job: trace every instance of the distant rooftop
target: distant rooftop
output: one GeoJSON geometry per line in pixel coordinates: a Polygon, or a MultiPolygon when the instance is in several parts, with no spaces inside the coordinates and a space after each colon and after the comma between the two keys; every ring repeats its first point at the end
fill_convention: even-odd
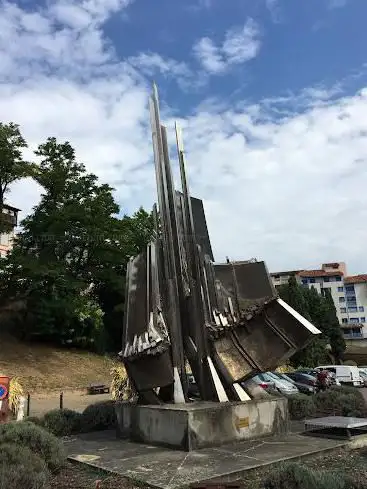
{"type": "Polygon", "coordinates": [[[301,277],[318,277],[343,276],[342,272],[338,270],[332,271],[327,271],[320,269],[316,270],[304,270],[299,272],[298,275],[301,277]]]}
{"type": "Polygon", "coordinates": [[[283,276],[296,275],[302,270],[294,270],[292,271],[285,271],[270,273],[271,276],[283,276]]]}
{"type": "Polygon", "coordinates": [[[344,283],[350,284],[357,283],[367,283],[367,274],[359,274],[361,275],[357,275],[346,277],[344,279],[344,283]]]}

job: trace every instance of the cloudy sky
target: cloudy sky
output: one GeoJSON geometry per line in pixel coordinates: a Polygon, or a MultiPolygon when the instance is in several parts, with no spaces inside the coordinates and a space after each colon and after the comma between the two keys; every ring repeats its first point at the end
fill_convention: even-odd
{"type": "MultiPolygon", "coordinates": [[[[366,0],[51,0],[47,1],[17,0],[9,2],[0,0],[0,117],[3,122],[15,121],[20,126],[32,150],[49,136],[70,141],[89,170],[114,187],[122,213],[131,213],[141,205],[149,209],[156,197],[147,102],[152,80],[158,83],[162,106],[162,118],[168,127],[173,150],[173,123],[178,118],[183,126],[192,194],[204,200],[216,260],[257,258],[266,260],[271,271],[293,268],[316,268],[321,262],[346,260],[350,273],[367,272],[367,59],[366,0]]],[[[7,202],[22,209],[23,218],[38,201],[40,192],[33,182],[23,182],[13,186],[7,202]]]]}

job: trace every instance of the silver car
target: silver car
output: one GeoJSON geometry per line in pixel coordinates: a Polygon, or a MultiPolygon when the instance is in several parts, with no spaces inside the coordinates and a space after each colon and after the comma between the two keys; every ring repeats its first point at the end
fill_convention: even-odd
{"type": "Polygon", "coordinates": [[[267,373],[259,374],[263,376],[265,381],[273,382],[276,390],[285,396],[299,393],[299,391],[296,386],[292,383],[280,378],[274,374],[270,372],[265,372],[267,373]]]}

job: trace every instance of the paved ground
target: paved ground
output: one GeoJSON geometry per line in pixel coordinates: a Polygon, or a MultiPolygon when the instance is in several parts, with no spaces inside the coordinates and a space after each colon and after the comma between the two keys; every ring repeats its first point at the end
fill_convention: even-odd
{"type": "MultiPolygon", "coordinates": [[[[65,392],[63,398],[63,406],[66,408],[81,412],[90,404],[111,399],[111,395],[107,394],[89,395],[84,392],[76,391],[72,391],[70,392],[65,392]]],[[[39,416],[53,409],[59,408],[60,402],[60,392],[54,392],[56,393],[40,394],[31,395],[30,408],[30,416],[39,416]]]]}
{"type": "Polygon", "coordinates": [[[132,480],[161,489],[174,489],[194,483],[206,480],[224,479],[228,481],[241,479],[248,470],[268,465],[277,462],[328,451],[344,446],[345,442],[320,438],[314,438],[293,434],[259,440],[226,445],[216,448],[203,449],[198,451],[185,452],[135,443],[124,440],[117,440],[114,431],[82,435],[66,440],[65,444],[69,455],[69,459],[125,476],[132,480]]]}

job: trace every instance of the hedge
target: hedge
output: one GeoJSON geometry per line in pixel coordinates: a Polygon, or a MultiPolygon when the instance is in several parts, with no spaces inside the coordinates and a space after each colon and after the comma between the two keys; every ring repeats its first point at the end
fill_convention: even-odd
{"type": "Polygon", "coordinates": [[[282,465],[270,472],[264,482],[264,489],[367,489],[367,485],[358,478],[354,479],[341,473],[329,472],[317,472],[298,463],[291,463],[282,465]]]}
{"type": "Polygon", "coordinates": [[[313,397],[308,395],[299,393],[288,397],[288,406],[290,418],[294,420],[302,420],[306,418],[313,417],[316,412],[316,406],[315,401],[313,397]]]}
{"type": "Polygon", "coordinates": [[[351,387],[343,387],[332,387],[326,391],[317,393],[315,396],[308,396],[304,394],[296,394],[288,397],[288,406],[291,419],[296,420],[301,420],[306,418],[319,417],[330,415],[362,417],[367,417],[367,405],[361,392],[357,388],[351,387]]]}
{"type": "Polygon", "coordinates": [[[46,464],[44,460],[36,454],[31,451],[30,448],[21,446],[11,443],[0,443],[0,489],[47,489],[50,487],[49,480],[49,472],[46,464]]]}
{"type": "Polygon", "coordinates": [[[0,425],[0,439],[2,443],[16,444],[16,445],[29,448],[32,452],[42,458],[50,471],[57,471],[65,464],[66,456],[63,446],[59,439],[45,429],[32,423],[25,421],[27,422],[13,422],[0,425]]]}
{"type": "Polygon", "coordinates": [[[108,401],[104,401],[92,404],[86,407],[82,414],[82,431],[86,432],[91,431],[105,430],[116,427],[117,421],[115,409],[115,401],[110,400],[108,401]]]}
{"type": "Polygon", "coordinates": [[[79,413],[75,411],[67,409],[56,409],[46,413],[40,422],[46,429],[52,433],[57,436],[66,436],[78,433],[80,433],[82,429],[82,422],[83,416],[79,413]]]}

